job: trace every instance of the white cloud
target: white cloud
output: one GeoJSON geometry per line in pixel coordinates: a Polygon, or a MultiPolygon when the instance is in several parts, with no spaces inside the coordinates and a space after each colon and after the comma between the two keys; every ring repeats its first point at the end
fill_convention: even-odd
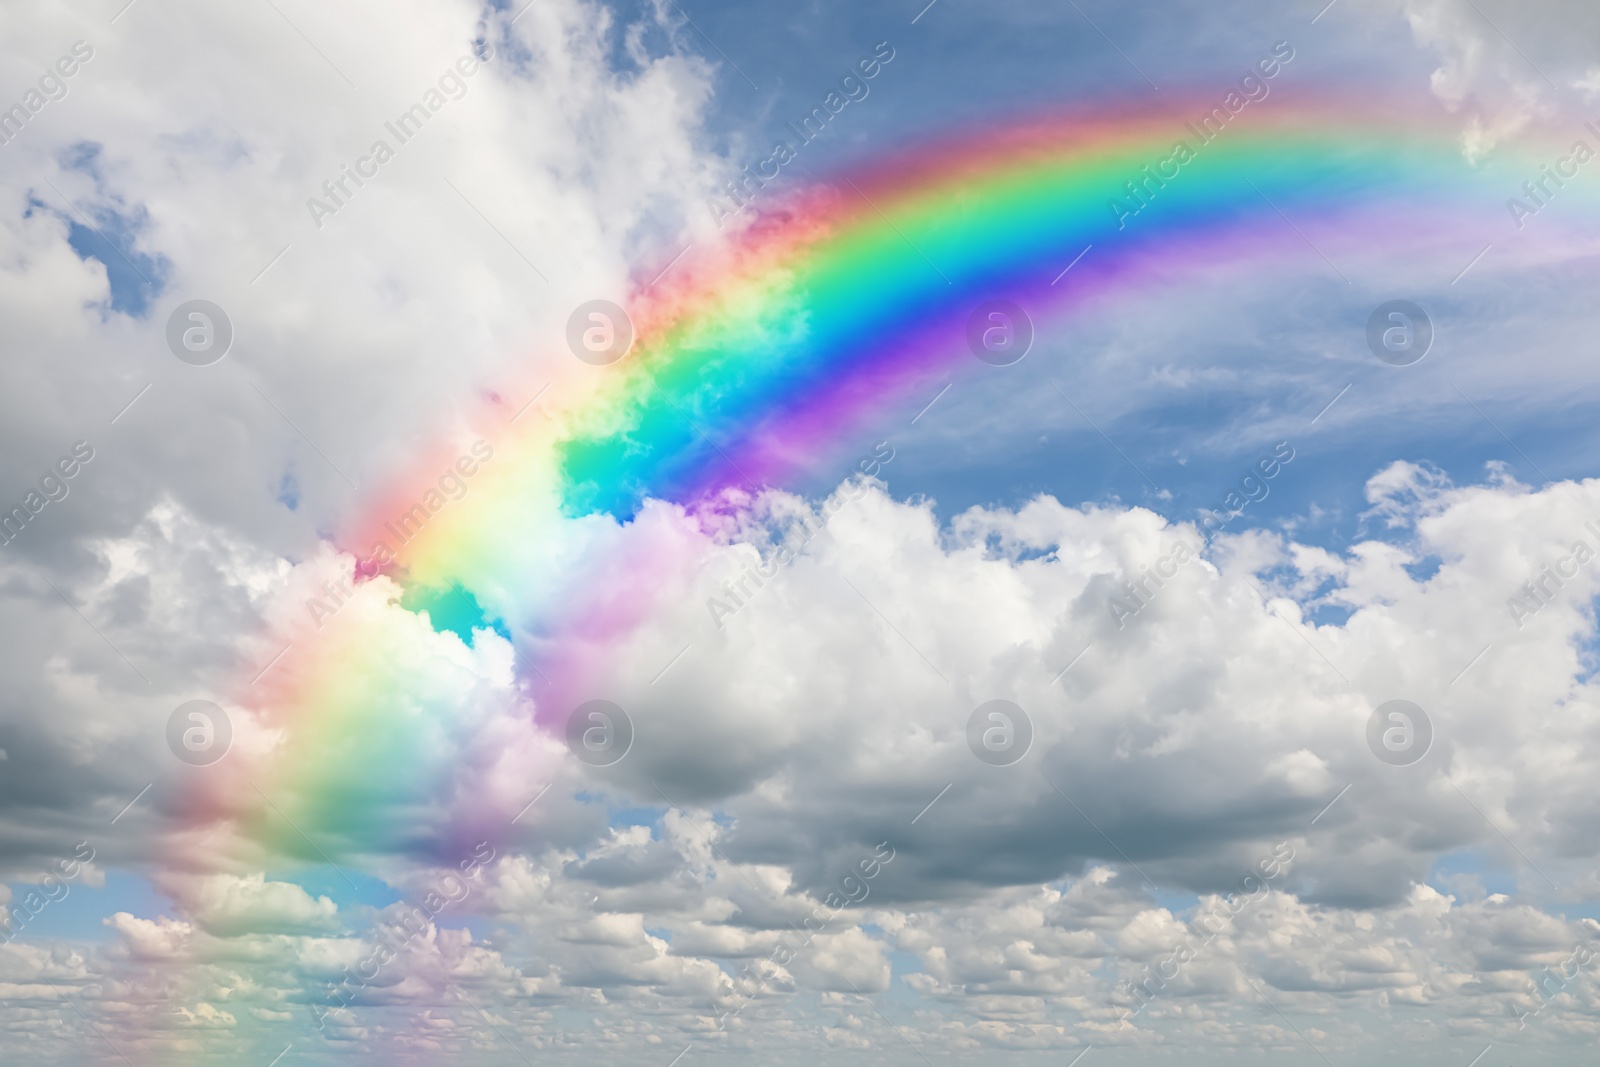
{"type": "MultiPolygon", "coordinates": [[[[1600,483],[1456,485],[1419,459],[1386,466],[1370,479],[1361,539],[1343,552],[1267,532],[1221,539],[1119,629],[1108,602],[1189,531],[1143,508],[1071,507],[1051,498],[952,518],[873,488],[719,629],[705,606],[754,549],[702,535],[662,503],[631,525],[573,525],[571,541],[675,539],[658,612],[619,647],[606,683],[640,726],[635,751],[605,775],[575,765],[543,730],[504,641],[463,644],[396,605],[397,585],[371,581],[322,628],[305,603],[350,570],[325,535],[494,384],[505,352],[544,349],[578,300],[625,291],[629,272],[705,224],[701,191],[723,163],[702,147],[711,71],[645,10],[639,23],[578,0],[540,0],[519,18],[459,2],[318,9],[132,7],[114,23],[54,7],[0,13],[0,53],[29,72],[81,36],[97,54],[13,144],[0,188],[0,311],[9,331],[0,442],[30,476],[79,438],[97,450],[70,493],[6,548],[0,853],[14,907],[34,877],[85,839],[99,851],[71,892],[106,892],[106,870],[152,875],[172,908],[107,903],[102,932],[22,936],[0,947],[0,1041],[42,1061],[82,1059],[66,994],[137,1055],[265,1062],[290,1040],[309,1056],[528,1052],[619,1063],[695,1041],[759,1057],[829,1048],[914,1059],[861,992],[911,1000],[918,1044],[955,1050],[1295,1046],[1300,1037],[1257,1009],[1257,993],[1314,1018],[1318,1046],[1360,1054],[1364,1041],[1508,1040],[1539,974],[1596,932],[1562,914],[1595,888],[1594,584],[1600,568],[1580,569],[1519,620],[1506,604],[1600,518],[1600,483]],[[404,897],[382,908],[288,880],[314,856],[293,828],[267,843],[246,825],[185,823],[199,778],[170,759],[161,731],[177,703],[249,678],[278,652],[261,634],[286,630],[331,643],[354,625],[380,640],[413,715],[362,727],[445,770],[424,798],[384,788],[392,764],[342,778],[344,806],[308,828],[404,897]],[[304,203],[480,37],[499,49],[470,85],[319,230],[304,203]],[[1282,841],[1296,862],[1163,986],[1131,1026],[1127,990],[1282,841]],[[548,784],[504,852],[448,911],[404,926],[457,860],[479,810],[517,811],[548,784]],[[83,214],[126,229],[124,248],[166,285],[143,319],[117,309],[104,264],[79,259],[66,240],[83,214]],[[219,301],[236,322],[236,348],[215,368],[186,368],[164,351],[164,314],[192,295],[219,301]],[[1422,704],[1437,730],[1430,756],[1410,769],[1379,764],[1362,738],[1373,705],[1398,695],[1422,704]],[[966,748],[967,715],[996,696],[1027,708],[1037,734],[1014,768],[985,766],[966,748]],[[316,1028],[330,986],[395,943],[401,948],[316,1028]],[[1449,876],[1435,862],[1476,851],[1482,875],[1449,876]],[[895,858],[862,877],[883,843],[895,858]]],[[[1469,153],[1480,153],[1552,104],[1542,77],[1466,5],[1418,0],[1404,6],[1417,41],[1440,57],[1433,90],[1464,116],[1469,153]]],[[[1535,24],[1484,0],[1485,11],[1558,82],[1592,93],[1592,59],[1573,60],[1560,41],[1594,29],[1591,9],[1559,4],[1535,24]]],[[[1600,1002],[1586,974],[1529,1023],[1528,1041],[1576,1048],[1600,1028],[1600,1002]]],[[[236,700],[235,772],[281,751],[287,731],[247,695],[236,700]]],[[[806,503],[774,493],[741,536],[762,548],[806,503]]],[[[511,406],[579,368],[527,366],[511,406]]]]}
{"type": "MultiPolygon", "coordinates": [[[[363,1043],[401,1018],[407,1041],[466,1042],[471,1012],[441,1022],[462,989],[536,1049],[554,1038],[548,1011],[559,1004],[599,1013],[594,1051],[703,1038],[754,1051],[796,1041],[790,1010],[809,1001],[839,1047],[871,1046],[886,1035],[859,995],[899,988],[921,999],[919,1030],[961,1048],[1152,1047],[1226,1026],[1244,1042],[1280,1037],[1242,1012],[1260,989],[1292,1011],[1423,1012],[1440,1033],[1508,1039],[1539,978],[1593,934],[1556,913],[1597,866],[1584,824],[1597,710],[1579,646],[1593,641],[1596,573],[1581,568],[1519,629],[1504,601],[1600,517],[1600,483],[1557,483],[1537,492],[1494,473],[1484,485],[1456,486],[1417,467],[1394,466],[1372,477],[1373,530],[1398,539],[1316,552],[1263,532],[1217,539],[1211,560],[1181,569],[1121,631],[1106,603],[1186,531],[1143,509],[1067,508],[1044,497],[1014,511],[971,509],[941,528],[928,506],[895,501],[873,487],[718,631],[703,604],[744,548],[705,539],[685,557],[693,580],[623,647],[613,692],[641,725],[634,752],[603,777],[568,764],[528,817],[534,833],[570,837],[571,845],[517,848],[472,879],[462,905],[435,918],[325,1023],[324,1034],[363,1043]],[[965,711],[996,694],[1018,701],[1034,719],[1034,749],[1014,768],[987,767],[966,748],[965,711]],[[1382,765],[1362,737],[1372,706],[1398,694],[1422,704],[1436,727],[1433,752],[1412,768],[1382,765]],[[1482,848],[1499,876],[1517,879],[1519,900],[1430,877],[1436,858],[1482,848]],[[664,793],[696,806],[668,810],[657,825],[607,826],[582,817],[579,790],[649,807],[664,793]],[[1294,854],[1262,898],[1232,908],[1223,899],[1281,846],[1294,854]],[[1192,906],[1157,902],[1144,877],[1197,895],[1192,906]],[[700,647],[652,686],[660,665],[692,638],[700,647]],[[834,910],[829,896],[866,886],[863,907],[834,910]],[[1345,622],[1307,622],[1316,605],[1339,605],[1345,622]],[[469,914],[492,920],[492,936],[455,927],[469,914]],[[1450,682],[1487,642],[1466,689],[1450,682]],[[1504,714],[1506,708],[1561,707],[1560,717],[1504,714]],[[1173,951],[1213,931],[1173,972],[1173,951]],[[1088,644],[1090,650],[1052,689],[1052,678],[1088,644]]],[[[256,873],[173,880],[186,919],[113,917],[119,949],[95,965],[131,1004],[154,970],[195,1016],[222,1003],[240,1033],[285,1011],[308,1026],[311,1002],[403,928],[398,904],[363,933],[342,934],[333,902],[256,873]]],[[[1538,1016],[1538,1041],[1564,1042],[1594,1024],[1583,977],[1538,1016]]],[[[394,875],[415,904],[444,874],[423,864],[394,875]]],[[[1330,1018],[1317,1040],[1333,1050],[1362,1048],[1362,1030],[1330,1018]]],[[[772,509],[792,516],[799,502],[777,495],[772,509]]],[[[403,615],[379,596],[365,611],[403,615]]]]}
{"type": "Polygon", "coordinates": [[[268,882],[260,872],[242,877],[220,874],[190,879],[170,876],[162,880],[166,889],[184,903],[186,912],[209,933],[222,937],[246,933],[332,933],[338,928],[338,908],[326,895],[314,898],[299,885],[276,881],[268,882]]]}
{"type": "Polygon", "coordinates": [[[1553,114],[1566,88],[1588,92],[1582,76],[1595,43],[1600,41],[1600,21],[1593,6],[1580,0],[1550,0],[1533,8],[1500,0],[1403,0],[1403,13],[1418,44],[1438,55],[1439,65],[1432,74],[1431,89],[1442,102],[1464,116],[1463,147],[1468,159],[1478,160],[1506,137],[1516,133],[1537,117],[1553,114]]]}

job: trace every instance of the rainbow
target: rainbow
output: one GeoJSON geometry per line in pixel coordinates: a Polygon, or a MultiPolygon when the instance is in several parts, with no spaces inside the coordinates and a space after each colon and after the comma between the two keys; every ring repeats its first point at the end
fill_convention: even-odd
{"type": "Polygon", "coordinates": [[[614,366],[585,367],[557,347],[558,381],[532,373],[498,387],[467,426],[454,428],[342,538],[341,569],[357,573],[313,629],[299,603],[317,592],[295,586],[276,622],[284,660],[234,696],[257,722],[242,760],[257,791],[219,773],[196,790],[194,838],[221,821],[241,825],[263,848],[315,862],[402,849],[452,859],[504,829],[547,774],[568,712],[602,691],[619,642],[681,585],[692,542],[836,452],[874,413],[923,402],[951,376],[1006,373],[975,358],[967,339],[974,308],[1006,299],[1025,310],[1043,339],[1081,308],[1142,302],[1198,277],[1249,286],[1271,271],[1295,271],[1311,284],[1412,286],[1374,299],[1439,291],[1488,242],[1501,249],[1479,272],[1593,252],[1596,192],[1573,179],[1571,223],[1519,230],[1506,202],[1581,138],[1600,143],[1582,127],[1537,129],[1475,164],[1441,115],[1380,100],[1279,89],[1211,140],[1192,123],[1216,102],[1201,94],[1171,103],[1048,115],[966,133],[876,162],[776,201],[713,246],[705,243],[627,301],[637,340],[614,366]],[[388,812],[449,810],[449,826],[398,828],[388,812]],[[420,670],[429,658],[459,670],[420,670]]]}

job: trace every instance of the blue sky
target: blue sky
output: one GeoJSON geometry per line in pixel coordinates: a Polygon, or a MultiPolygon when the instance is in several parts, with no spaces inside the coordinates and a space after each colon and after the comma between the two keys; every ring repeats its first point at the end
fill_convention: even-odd
{"type": "MultiPolygon", "coordinates": [[[[785,173],[784,183],[823,181],[922,142],[1042,109],[1220,91],[1280,39],[1293,43],[1295,86],[1371,92],[1428,110],[1497,176],[1494,140],[1540,118],[1600,114],[1600,14],[1573,2],[1527,10],[1504,0],[1321,0],[808,3],[399,0],[345,9],[281,0],[254,8],[27,9],[0,13],[1,100],[18,100],[71,41],[94,40],[96,60],[7,147],[0,188],[4,499],[18,500],[71,441],[94,440],[98,458],[0,569],[0,889],[21,900],[65,841],[94,840],[100,868],[0,949],[0,1048],[30,1067],[89,1062],[106,1051],[57,997],[63,989],[118,1049],[160,1064],[418,1062],[1056,1063],[1165,1064],[1177,1048],[1196,1062],[1362,1063],[1397,1054],[1419,1064],[1580,1063],[1599,1025],[1592,976],[1522,1033],[1505,1011],[1600,918],[1592,784],[1600,766],[1593,572],[1583,569],[1520,630],[1504,599],[1599,516],[1595,256],[1516,271],[1512,240],[1461,275],[1402,260],[1336,273],[1310,249],[1273,272],[1202,273],[1040,321],[1032,352],[1014,367],[965,366],[856,429],[787,486],[815,505],[881,440],[895,448],[882,480],[722,626],[705,609],[750,551],[704,531],[684,535],[647,618],[607,652],[603,683],[638,722],[636,751],[604,771],[573,759],[505,646],[515,630],[454,593],[430,629],[409,612],[425,597],[362,606],[398,651],[389,668],[437,700],[439,793],[388,792],[363,819],[405,831],[311,866],[230,823],[187,819],[194,769],[173,758],[164,728],[177,704],[203,694],[228,706],[241,754],[279,743],[253,691],[276,620],[303,615],[306,592],[351,573],[332,537],[385,479],[467,423],[488,389],[548,376],[557,395],[589,372],[557,345],[571,310],[709,231],[708,199],[883,41],[895,56],[785,173]],[[329,1033],[305,1009],[431,887],[479,801],[539,791],[478,881],[329,1033]],[[307,225],[303,199],[447,59],[487,38],[505,57],[324,230],[307,225]],[[1126,982],[1166,955],[1198,905],[1287,840],[1298,852],[1285,878],[1128,1029],[1115,1023],[1126,982]],[[1107,609],[1120,581],[1160,553],[1283,441],[1294,455],[1224,537],[1122,630],[1107,609]],[[744,997],[733,983],[883,841],[897,850],[865,908],[844,910],[723,1038],[705,1020],[744,997]],[[193,297],[218,301],[235,320],[237,347],[215,368],[179,364],[164,340],[167,315],[193,297]],[[1374,704],[1400,695],[1426,707],[1436,746],[1416,765],[1390,766],[1363,738],[1374,704]],[[1421,303],[1438,333],[1420,364],[1388,367],[1366,348],[1367,316],[1397,297],[1421,303]],[[969,746],[967,716],[995,697],[1017,702],[1035,728],[1028,760],[998,768],[969,746]]],[[[1536,223],[1579,242],[1590,223],[1563,201],[1536,223]]],[[[405,731],[418,708],[396,707],[380,728],[405,731]]]]}
{"type": "MultiPolygon", "coordinates": [[[[1440,332],[1424,363],[1399,370],[1373,361],[1365,347],[1365,317],[1389,295],[1378,278],[1342,287],[1309,255],[1300,273],[1248,292],[1198,279],[1183,292],[1121,298],[1114,306],[1042,325],[1034,351],[1019,367],[960,381],[916,427],[899,411],[839,449],[841,471],[876,440],[892,439],[897,452],[890,483],[896,496],[931,496],[945,516],[973,505],[1015,506],[1040,491],[1068,500],[1152,505],[1177,520],[1190,520],[1266,448],[1292,438],[1302,464],[1242,520],[1245,525],[1297,519],[1296,530],[1310,543],[1341,548],[1376,531],[1357,532],[1367,478],[1398,458],[1435,465],[1461,485],[1483,481],[1486,462],[1500,461],[1524,484],[1592,476],[1596,437],[1584,397],[1503,379],[1508,347],[1554,363],[1569,362],[1598,324],[1575,304],[1589,270],[1569,265],[1543,278],[1495,277],[1404,291],[1431,311],[1440,332]],[[1166,501],[1050,388],[1068,394],[1171,500],[1166,501]],[[1141,380],[1159,361],[1183,367],[1194,379],[1182,388],[1141,380]],[[1313,427],[1310,420],[1348,384],[1351,390],[1313,427]],[[1165,306],[1184,306],[1177,316],[1150,314],[1165,306]],[[1455,391],[1458,386],[1484,410],[1481,416],[1455,391]]],[[[1136,66],[1166,92],[1224,84],[1279,39],[1297,48],[1287,76],[1305,84],[1382,83],[1386,92],[1425,99],[1434,59],[1416,47],[1399,16],[1338,5],[1312,24],[1322,4],[1179,6],[971,4],[940,0],[910,24],[923,5],[806,4],[773,19],[751,20],[746,5],[708,3],[678,10],[694,22],[687,38],[718,66],[718,98],[708,128],[718,149],[759,159],[768,141],[789,136],[784,124],[821,101],[833,77],[882,39],[895,45],[895,58],[791,169],[820,179],[927,137],[1016,113],[1109,96],[1161,99],[1136,66]]],[[[809,487],[820,491],[837,475],[824,466],[809,487]]]]}

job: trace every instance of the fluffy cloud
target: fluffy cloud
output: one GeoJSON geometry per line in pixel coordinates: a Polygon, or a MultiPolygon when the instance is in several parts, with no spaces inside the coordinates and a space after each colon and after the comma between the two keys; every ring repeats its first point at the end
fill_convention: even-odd
{"type": "Polygon", "coordinates": [[[298,885],[284,882],[268,882],[261,873],[241,878],[224,874],[190,880],[184,885],[176,879],[166,879],[168,892],[184,903],[186,911],[209,932],[224,937],[244,932],[263,933],[328,933],[337,929],[337,906],[326,896],[314,898],[298,885]]]}
{"type": "Polygon", "coordinates": [[[348,478],[370,488],[409,462],[419,426],[448,425],[506,351],[558,333],[571,304],[627,288],[627,265],[692,207],[707,163],[694,147],[709,74],[649,15],[631,31],[604,8],[567,1],[528,9],[519,19],[455,2],[326,17],[309,11],[209,12],[192,18],[135,5],[112,23],[55,10],[3,14],[6,58],[25,71],[85,40],[93,51],[55,100],[4,147],[12,164],[0,188],[8,251],[0,279],[12,358],[0,373],[12,405],[0,433],[6,454],[42,471],[80,439],[95,451],[69,489],[11,543],[1,588],[6,644],[20,670],[4,704],[3,857],[21,877],[70,852],[86,817],[102,827],[148,785],[154,788],[95,846],[117,862],[148,854],[146,834],[183,802],[160,739],[167,714],[183,700],[222,693],[277,653],[258,639],[291,561],[305,559],[359,498],[348,478]],[[304,204],[446,68],[475,49],[493,52],[458,99],[319,230],[304,204]],[[235,324],[235,348],[213,368],[184,367],[166,351],[164,320],[175,304],[199,295],[223,305],[235,324]],[[636,41],[618,71],[608,43],[624,33],[636,41]],[[507,240],[556,280],[543,281],[507,240]]]}
{"type": "MultiPolygon", "coordinates": [[[[96,456],[4,552],[0,791],[0,901],[39,912],[0,947],[0,1042],[19,1063],[83,1062],[99,1036],[151,1061],[268,1062],[287,1044],[312,1061],[452,1054],[628,1062],[690,1046],[776,1060],[830,1050],[916,1062],[908,1043],[961,1055],[1116,1046],[1364,1050],[1378,1044],[1529,1041],[1566,1053],[1596,1036],[1600,995],[1573,951],[1598,930],[1569,916],[1595,893],[1595,563],[1569,568],[1581,539],[1599,551],[1600,483],[1559,481],[1535,491],[1500,469],[1467,486],[1418,461],[1376,471],[1359,534],[1347,548],[1304,543],[1291,528],[1226,537],[1135,597],[1126,587],[1197,532],[1171,515],[1116,504],[1076,507],[1049,496],[953,516],[872,485],[769,581],[743,589],[732,615],[709,609],[814,503],[768,493],[744,524],[714,536],[659,501],[631,526],[574,525],[563,537],[677,540],[651,616],[616,649],[605,680],[638,727],[634,752],[606,771],[579,766],[533,718],[551,712],[517,682],[510,644],[486,633],[470,647],[403,608],[387,578],[369,583],[338,614],[382,633],[395,686],[430,714],[362,725],[387,756],[428,756],[449,775],[394,783],[395,758],[341,779],[343,807],[307,813],[285,796],[270,829],[193,813],[210,780],[164,750],[165,720],[182,700],[228,692],[274,660],[267,631],[318,628],[305,603],[352,568],[328,541],[339,522],[498,382],[517,404],[584,367],[539,364],[499,377],[506,351],[545,350],[579,300],[625,292],[633,264],[666,259],[705,222],[702,194],[726,165],[703,146],[712,72],[667,4],[629,16],[573,0],[507,10],[458,3],[184,10],[140,3],[116,17],[17,7],[0,13],[0,53],[28,72],[85,39],[95,54],[13,140],[0,189],[0,311],[9,331],[0,442],[30,479],[82,439],[96,456]],[[495,53],[400,153],[320,220],[306,206],[453,64],[487,44],[495,53]],[[223,304],[238,332],[228,359],[209,369],[177,364],[162,338],[167,312],[193,296],[223,304]],[[1364,736],[1374,706],[1398,696],[1423,706],[1435,729],[1428,757],[1401,769],[1375,759],[1364,736]],[[983,764],[967,746],[972,709],[999,697],[1026,709],[1033,746],[1013,767],[983,764]],[[424,903],[458,871],[478,809],[521,811],[499,854],[436,912],[424,903]],[[98,852],[58,902],[38,884],[82,840],[98,852]],[[1282,847],[1294,855],[1260,892],[1241,887],[1282,847]],[[362,874],[322,864],[324,843],[362,874]]],[[[1517,48],[1566,89],[1594,90],[1589,9],[1555,4],[1534,22],[1482,0],[1506,40],[1465,4],[1419,1],[1404,7],[1417,41],[1440,58],[1433,90],[1465,115],[1473,153],[1538,114],[1555,97],[1517,48]]],[[[258,797],[244,771],[283,745],[283,725],[230,698],[237,727],[229,787],[258,797]]],[[[1151,376],[1187,386],[1201,372],[1152,366],[1151,376]]]]}
{"type": "MultiPolygon", "coordinates": [[[[1173,544],[1196,533],[1143,509],[1069,508],[1043,498],[1015,511],[973,509],[941,527],[929,509],[871,489],[718,630],[703,604],[752,547],[707,540],[700,587],[633,637],[615,686],[642,728],[634,752],[611,771],[562,781],[563,791],[598,790],[626,810],[677,794],[658,822],[600,828],[575,847],[512,855],[492,865],[464,908],[499,925],[492,944],[433,925],[354,998],[341,1026],[463,995],[501,998],[502,1020],[533,1048],[550,1039],[544,1004],[615,1002],[656,1022],[602,1027],[598,1049],[657,1037],[762,1049],[796,1039],[788,1006],[810,1001],[841,1048],[884,1037],[881,1018],[859,999],[896,983],[925,1001],[917,1028],[961,1048],[1076,1048],[1085,1043],[1160,1046],[1226,1027],[1234,1043],[1287,1041],[1278,1022],[1250,1021],[1252,998],[1314,1016],[1343,1004],[1378,1013],[1420,1011],[1436,1035],[1507,1040],[1526,1011],[1539,1041],[1564,1042],[1592,1027],[1587,973],[1569,960],[1595,933],[1555,911],[1594,866],[1593,843],[1580,844],[1581,783],[1592,775],[1594,705],[1580,648],[1593,640],[1593,571],[1578,567],[1526,617],[1507,608],[1550,562],[1570,558],[1600,510],[1600,483],[1559,483],[1535,492],[1499,474],[1463,488],[1416,464],[1381,470],[1369,484],[1373,538],[1334,554],[1264,532],[1225,538],[1166,582],[1120,630],[1107,604],[1173,544]],[[1033,750],[1014,767],[985,766],[967,748],[964,710],[998,693],[1028,709],[1036,731],[1033,750]],[[1403,769],[1379,762],[1363,736],[1373,706],[1398,694],[1428,709],[1437,733],[1427,758],[1403,769]],[[1439,856],[1485,848],[1518,880],[1524,902],[1434,876],[1439,856]],[[707,642],[658,683],[650,681],[685,636],[707,642]],[[1557,720],[1503,714],[1511,700],[1563,710],[1557,720]],[[1194,893],[1192,904],[1161,903],[1146,880],[1194,893]],[[862,866],[880,843],[892,843],[892,860],[862,866]],[[1537,994],[1538,981],[1561,981],[1559,996],[1537,994]],[[863,885],[859,907],[835,905],[863,885]],[[917,961],[890,969],[891,952],[917,961]]],[[[332,976],[364,952],[390,918],[363,939],[295,942],[291,974],[332,976]]],[[[125,922],[131,953],[152,961],[175,953],[176,926],[125,922]]],[[[1323,1048],[1361,1048],[1361,1029],[1329,1019],[1306,1033],[1323,1048]]],[[[779,539],[801,502],[775,495],[765,535],[779,539]]],[[[540,804],[532,832],[573,832],[561,806],[540,804]]]]}
{"type": "MultiPolygon", "coordinates": [[[[1226,1026],[1233,1042],[1279,1042],[1278,1024],[1248,1020],[1250,997],[1313,1016],[1343,1003],[1381,1014],[1414,1009],[1440,1034],[1508,1039],[1524,1012],[1539,1041],[1570,1041],[1593,1027],[1587,972],[1569,959],[1595,932],[1559,916],[1595,868],[1593,842],[1583,835],[1597,714],[1583,650],[1594,641],[1595,568],[1578,564],[1577,543],[1599,544],[1600,482],[1557,483],[1536,492],[1493,469],[1485,483],[1459,487],[1424,465],[1396,464],[1369,481],[1369,538],[1336,553],[1264,531],[1219,538],[1120,620],[1110,605],[1158,559],[1200,535],[1142,508],[1068,507],[1044,497],[1015,510],[974,508],[941,525],[929,504],[897,501],[875,486],[831,517],[825,530],[718,627],[705,604],[750,557],[791,535],[804,501],[772,493],[734,540],[703,536],[692,578],[621,650],[613,693],[640,725],[634,752],[603,772],[568,764],[527,816],[527,844],[474,876],[459,908],[409,927],[402,917],[444,874],[424,867],[394,876],[408,900],[342,931],[334,902],[256,873],[173,880],[186,920],[115,915],[116,948],[78,978],[133,1042],[192,1040],[215,1053],[285,1014],[332,1044],[373,1042],[395,1025],[429,1048],[457,1048],[482,997],[528,1048],[549,1047],[553,1006],[602,1011],[596,1051],[696,1039],[754,1051],[800,1041],[791,1012],[808,1002],[830,1043],[867,1048],[890,1034],[862,996],[900,988],[920,999],[918,1031],[961,1048],[1159,1047],[1226,1026]],[[1409,768],[1380,763],[1364,739],[1371,709],[1396,695],[1419,703],[1434,722],[1433,750],[1409,768]],[[986,766],[967,746],[967,712],[995,696],[1021,704],[1035,728],[1031,751],[1013,767],[986,766]],[[1480,848],[1517,883],[1522,902],[1435,874],[1436,860],[1480,848]],[[610,797],[613,810],[664,809],[658,819],[604,826],[584,817],[579,795],[610,797]],[[342,999],[328,994],[384,942],[401,949],[342,999]],[[160,1028],[134,1022],[158,997],[185,1007],[160,1028]],[[457,924],[474,914],[495,924],[490,936],[457,924]],[[687,639],[692,649],[663,679],[657,673],[687,639]],[[1155,888],[1193,893],[1190,904],[1163,902],[1155,888]],[[1265,858],[1291,856],[1261,887],[1265,858]],[[572,840],[540,852],[538,837],[572,840]]],[[[1319,1048],[1361,1048],[1362,1031],[1330,1020],[1316,1026],[1319,1048]]]]}
{"type": "Polygon", "coordinates": [[[1593,48],[1600,39],[1600,20],[1592,5],[1573,0],[1529,6],[1490,0],[1404,0],[1404,15],[1418,44],[1437,54],[1440,64],[1432,74],[1431,87],[1440,100],[1467,118],[1463,138],[1468,157],[1475,160],[1539,115],[1548,115],[1572,89],[1591,94],[1593,48]]]}

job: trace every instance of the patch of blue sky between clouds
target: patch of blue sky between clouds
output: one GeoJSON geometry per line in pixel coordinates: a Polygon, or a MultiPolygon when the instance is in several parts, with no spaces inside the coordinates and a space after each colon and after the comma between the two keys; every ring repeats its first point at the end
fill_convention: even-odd
{"type": "MultiPolygon", "coordinates": [[[[103,887],[88,886],[77,878],[68,883],[69,891],[65,897],[49,903],[17,930],[16,942],[44,944],[57,939],[79,942],[109,942],[116,936],[103,920],[120,911],[150,919],[159,916],[172,917],[173,912],[167,899],[148,878],[123,869],[106,870],[103,887]]],[[[13,908],[37,886],[11,883],[13,908]]]]}
{"type": "Polygon", "coordinates": [[[277,490],[276,499],[292,512],[297,510],[301,499],[301,488],[297,478],[292,471],[285,471],[281,478],[277,490]]]}
{"type": "Polygon", "coordinates": [[[145,318],[153,300],[162,294],[171,271],[171,262],[161,253],[150,254],[138,248],[139,239],[150,225],[149,211],[142,205],[129,205],[110,189],[101,162],[101,145],[84,141],[65,150],[57,160],[64,172],[83,174],[94,181],[95,191],[91,197],[75,196],[70,204],[54,203],[58,196],[29,198],[26,217],[39,210],[53,214],[68,225],[68,244],[81,260],[99,262],[105,271],[110,293],[101,313],[118,313],[134,318],[145,318]]]}
{"type": "Polygon", "coordinates": [[[380,878],[364,873],[347,865],[335,868],[324,865],[288,871],[267,871],[264,876],[268,882],[277,881],[296,883],[313,898],[326,897],[337,903],[342,915],[362,906],[381,909],[406,899],[403,893],[380,878]]]}

